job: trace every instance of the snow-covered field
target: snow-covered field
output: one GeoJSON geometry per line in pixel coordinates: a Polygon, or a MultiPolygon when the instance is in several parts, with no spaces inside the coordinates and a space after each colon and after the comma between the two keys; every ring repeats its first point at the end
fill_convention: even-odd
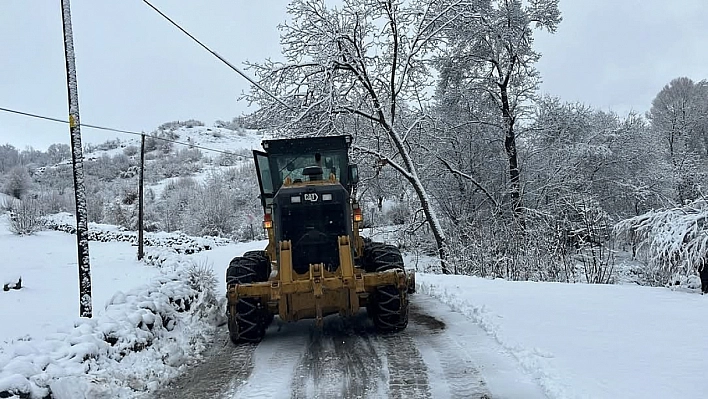
{"type": "MultiPolygon", "coordinates": [[[[7,232],[4,215],[0,220],[0,278],[4,284],[22,277],[23,288],[0,293],[0,393],[19,386],[39,399],[51,387],[53,398],[131,398],[154,390],[195,361],[210,343],[209,338],[221,308],[199,308],[210,303],[204,292],[185,281],[190,265],[201,265],[215,270],[217,298],[222,298],[225,268],[231,258],[245,251],[264,248],[264,242],[221,245],[189,256],[167,251],[160,266],[136,261],[136,247],[124,242],[90,243],[93,289],[94,319],[78,320],[78,284],[75,235],[48,230],[32,236],[18,237],[7,232]]],[[[421,298],[429,294],[486,331],[485,342],[457,342],[461,347],[472,348],[482,345],[516,361],[523,380],[535,381],[549,398],[674,398],[703,397],[708,390],[708,338],[708,297],[691,292],[625,285],[598,285],[516,282],[468,277],[421,274],[416,277],[421,298]]],[[[460,325],[454,320],[443,320],[449,325],[460,325]]],[[[489,384],[505,385],[499,378],[489,384]]],[[[483,370],[482,375],[493,375],[493,370],[483,370]]],[[[474,335],[457,334],[460,340],[474,335]]],[[[445,386],[432,391],[445,392],[445,386]]]]}
{"type": "MultiPolygon", "coordinates": [[[[0,231],[0,252],[2,256],[2,283],[16,283],[21,277],[23,289],[7,291],[0,298],[4,323],[0,323],[0,345],[11,340],[31,338],[40,339],[62,327],[73,327],[74,319],[79,319],[77,249],[75,236],[57,231],[42,231],[31,237],[16,236],[3,227],[0,231]]],[[[159,269],[148,266],[136,260],[137,253],[136,248],[125,242],[90,242],[90,261],[92,269],[93,299],[94,307],[100,311],[117,291],[125,291],[135,287],[159,274],[159,269]]],[[[6,222],[2,217],[0,223],[6,222]]]]}
{"type": "MultiPolygon", "coordinates": [[[[209,291],[189,282],[189,272],[197,266],[217,269],[221,275],[230,258],[258,244],[211,245],[217,261],[226,263],[216,266],[201,253],[193,255],[181,255],[173,248],[146,247],[146,255],[155,260],[138,263],[136,247],[127,242],[89,242],[92,272],[93,319],[79,319],[76,236],[58,231],[44,231],[31,236],[15,236],[8,231],[6,214],[0,218],[0,251],[3,255],[0,271],[0,280],[13,286],[21,278],[23,288],[0,293],[0,397],[10,392],[30,394],[31,398],[44,398],[50,386],[54,399],[91,397],[132,398],[138,393],[153,390],[163,381],[176,375],[204,350],[222,312],[215,297],[209,297],[209,291]]],[[[93,225],[92,229],[114,236],[117,231],[109,226],[93,225]]],[[[224,284],[224,277],[216,277],[220,293],[224,284]]],[[[184,250],[184,245],[174,244],[174,248],[184,250]]]]}

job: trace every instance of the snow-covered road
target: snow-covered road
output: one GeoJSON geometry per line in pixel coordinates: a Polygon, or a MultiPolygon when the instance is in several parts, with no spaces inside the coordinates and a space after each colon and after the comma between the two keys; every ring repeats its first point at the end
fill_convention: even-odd
{"type": "MultiPolygon", "coordinates": [[[[376,335],[364,312],[349,321],[330,316],[319,333],[311,321],[271,326],[262,344],[233,346],[224,327],[217,327],[224,315],[221,305],[204,312],[185,311],[183,304],[196,295],[182,273],[194,266],[213,268],[217,278],[216,296],[223,299],[225,270],[231,258],[249,250],[262,249],[266,242],[232,243],[187,255],[165,248],[151,248],[149,253],[166,257],[162,263],[134,261],[135,249],[129,242],[91,242],[95,313],[92,320],[77,320],[75,236],[48,230],[25,238],[9,234],[0,215],[0,277],[11,283],[22,277],[22,289],[0,293],[0,398],[12,394],[39,399],[51,394],[54,399],[218,398],[301,397],[468,397],[582,399],[703,397],[708,388],[704,375],[696,370],[707,370],[708,297],[690,290],[624,285],[598,285],[508,281],[465,276],[417,274],[418,293],[413,296],[409,328],[400,334],[376,335]],[[170,323],[151,323],[157,316],[170,323]]],[[[414,257],[407,257],[407,266],[421,266],[414,257]]],[[[96,226],[112,235],[114,230],[96,226]]]]}
{"type": "Polygon", "coordinates": [[[247,398],[328,398],[332,397],[355,398],[541,398],[545,397],[538,385],[523,371],[515,360],[477,325],[432,297],[418,293],[412,298],[409,328],[400,333],[381,335],[376,332],[364,311],[349,320],[337,316],[327,317],[321,331],[309,320],[286,324],[274,322],[263,341],[257,345],[234,345],[229,342],[226,331],[222,329],[217,335],[213,347],[202,362],[171,383],[169,387],[155,395],[156,399],[180,397],[247,398]]]}

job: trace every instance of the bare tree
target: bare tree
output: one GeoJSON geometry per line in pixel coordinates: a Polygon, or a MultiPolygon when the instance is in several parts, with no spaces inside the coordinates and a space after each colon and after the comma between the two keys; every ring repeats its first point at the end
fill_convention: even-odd
{"type": "Polygon", "coordinates": [[[392,167],[410,184],[416,195],[435,240],[443,272],[448,274],[446,236],[439,221],[433,204],[419,175],[419,166],[415,161],[414,152],[425,150],[412,139],[421,123],[426,117],[426,105],[431,94],[425,89],[431,86],[430,62],[433,52],[442,45],[442,32],[458,21],[456,9],[470,2],[454,0],[448,4],[430,0],[403,1],[345,0],[340,8],[328,8],[323,0],[295,0],[287,9],[293,21],[282,26],[281,40],[285,62],[268,61],[250,66],[260,78],[260,84],[279,97],[277,101],[255,89],[247,98],[261,104],[260,117],[287,134],[321,135],[353,132],[356,139],[356,148],[360,153],[377,160],[379,164],[392,167]]]}
{"type": "Polygon", "coordinates": [[[56,144],[56,143],[49,146],[47,150],[47,154],[51,163],[56,164],[71,157],[71,148],[66,144],[56,144]]]}
{"type": "Polygon", "coordinates": [[[652,102],[652,106],[647,115],[653,129],[657,133],[667,149],[667,157],[673,166],[676,185],[676,198],[679,203],[697,198],[700,181],[706,178],[708,171],[702,166],[708,158],[708,87],[708,82],[704,81],[697,83],[686,77],[681,77],[673,80],[660,91],[652,102]]]}
{"type": "Polygon", "coordinates": [[[477,96],[487,98],[499,112],[491,121],[486,114],[477,115],[475,122],[486,122],[493,126],[498,125],[503,135],[503,147],[507,158],[511,207],[520,226],[524,226],[521,176],[517,143],[517,126],[520,119],[528,115],[530,102],[534,98],[540,77],[534,66],[541,55],[533,50],[533,27],[554,32],[561,20],[557,0],[536,0],[525,2],[518,0],[493,0],[470,5],[468,11],[459,13],[461,20],[453,29],[447,29],[448,45],[446,53],[442,58],[441,88],[445,89],[451,79],[457,79],[458,87],[466,96],[477,96]]]}
{"type": "Polygon", "coordinates": [[[0,145],[0,173],[3,173],[20,164],[19,152],[15,147],[9,144],[0,145]]]}
{"type": "Polygon", "coordinates": [[[537,108],[534,122],[528,128],[525,143],[526,174],[529,178],[525,186],[526,199],[529,207],[541,210],[553,209],[560,204],[569,203],[566,199],[577,194],[582,194],[595,198],[608,213],[625,217],[640,214],[653,207],[662,205],[666,192],[665,177],[670,168],[661,158],[659,144],[651,134],[645,120],[639,115],[631,114],[624,118],[577,103],[564,103],[554,97],[543,97],[537,101],[537,108]]]}

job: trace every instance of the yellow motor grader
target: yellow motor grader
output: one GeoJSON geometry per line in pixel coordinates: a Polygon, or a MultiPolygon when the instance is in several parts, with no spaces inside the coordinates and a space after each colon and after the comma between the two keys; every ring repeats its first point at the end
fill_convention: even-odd
{"type": "Polygon", "coordinates": [[[408,324],[408,296],[415,289],[414,274],[405,270],[401,252],[394,246],[372,241],[359,235],[362,219],[361,209],[353,196],[358,179],[357,167],[349,162],[350,135],[337,136],[271,140],[262,141],[263,151],[254,151],[268,243],[265,250],[247,252],[231,261],[226,272],[228,328],[232,342],[258,342],[264,337],[266,329],[276,315],[287,322],[310,318],[320,327],[324,317],[331,314],[351,316],[365,306],[377,330],[388,332],[403,330],[408,324]]]}

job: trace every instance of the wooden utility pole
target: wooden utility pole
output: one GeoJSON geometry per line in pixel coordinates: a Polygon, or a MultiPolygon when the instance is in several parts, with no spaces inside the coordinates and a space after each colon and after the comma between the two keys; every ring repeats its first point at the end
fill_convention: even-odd
{"type": "Polygon", "coordinates": [[[80,125],[78,95],[73,37],[71,22],[70,4],[68,0],[61,0],[67,78],[69,109],[69,117],[72,153],[76,209],[79,286],[80,312],[81,317],[92,317],[92,301],[87,219],[87,211],[83,167],[83,160],[80,125]]]}
{"type": "Polygon", "coordinates": [[[144,249],[143,245],[144,237],[144,227],[143,220],[144,216],[143,212],[144,206],[144,166],[145,144],[145,134],[141,134],[141,151],[140,160],[139,183],[139,194],[138,229],[138,260],[142,259],[144,255],[144,249]]]}

